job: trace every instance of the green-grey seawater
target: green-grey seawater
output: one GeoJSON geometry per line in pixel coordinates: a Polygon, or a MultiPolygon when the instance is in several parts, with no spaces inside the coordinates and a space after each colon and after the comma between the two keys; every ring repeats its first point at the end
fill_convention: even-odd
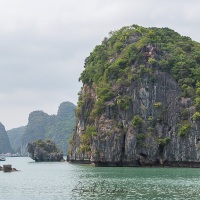
{"type": "Polygon", "coordinates": [[[107,200],[125,199],[200,199],[200,169],[196,168],[116,168],[101,168],[88,165],[73,165],[66,162],[60,163],[36,163],[29,158],[7,158],[5,162],[0,162],[1,167],[4,164],[9,164],[22,171],[18,172],[6,173],[0,172],[0,200],[71,200],[75,199],[79,200],[90,199],[109,199],[107,200]]]}

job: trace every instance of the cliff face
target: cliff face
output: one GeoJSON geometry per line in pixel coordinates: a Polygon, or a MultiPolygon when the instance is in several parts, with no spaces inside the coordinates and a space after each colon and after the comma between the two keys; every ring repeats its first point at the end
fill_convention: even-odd
{"type": "Polygon", "coordinates": [[[53,119],[47,114],[42,111],[32,111],[34,112],[30,113],[28,121],[28,124],[26,128],[25,132],[22,136],[22,145],[23,149],[22,150],[23,154],[26,153],[26,149],[27,145],[29,142],[33,142],[40,139],[43,140],[45,139],[45,133],[47,125],[49,125],[49,126],[53,123],[53,119]]]}
{"type": "Polygon", "coordinates": [[[21,153],[21,138],[24,133],[25,133],[26,127],[27,126],[23,126],[21,127],[12,129],[7,131],[7,132],[11,146],[15,152],[20,153],[21,153]]]}
{"type": "Polygon", "coordinates": [[[23,134],[21,139],[22,145],[22,152],[23,154],[27,154],[27,148],[26,148],[28,143],[33,142],[37,140],[41,140],[50,139],[55,142],[56,145],[62,150],[65,155],[68,147],[68,141],[71,133],[74,127],[75,121],[75,110],[76,106],[73,104],[69,102],[63,102],[59,107],[57,115],[49,115],[45,113],[42,111],[35,111],[29,114],[28,124],[26,127],[25,133],[23,134]]]}
{"type": "MultiPolygon", "coordinates": [[[[76,106],[72,103],[68,102],[64,102],[60,104],[56,117],[54,127],[53,125],[54,134],[51,138],[56,144],[60,149],[62,149],[63,152],[66,156],[67,150],[69,147],[69,142],[70,136],[75,126],[75,110],[76,106]]],[[[47,135],[46,138],[48,138],[47,135]]]]}
{"type": "Polygon", "coordinates": [[[79,101],[77,111],[77,118],[76,131],[72,134],[70,153],[72,160],[74,157],[82,159],[87,156],[96,163],[130,164],[134,166],[139,165],[162,164],[167,161],[172,162],[181,161],[192,162],[200,162],[200,115],[199,111],[200,107],[200,86],[199,82],[200,60],[198,60],[200,45],[189,38],[183,37],[169,29],[144,28],[136,26],[131,27],[126,27],[115,33],[108,39],[104,39],[101,45],[97,46],[86,60],[85,69],[80,78],[83,82],[83,86],[79,96],[79,101]]]}
{"type": "Polygon", "coordinates": [[[5,128],[1,122],[0,124],[0,154],[5,153],[13,153],[13,149],[11,147],[7,133],[5,129],[5,128]]]}

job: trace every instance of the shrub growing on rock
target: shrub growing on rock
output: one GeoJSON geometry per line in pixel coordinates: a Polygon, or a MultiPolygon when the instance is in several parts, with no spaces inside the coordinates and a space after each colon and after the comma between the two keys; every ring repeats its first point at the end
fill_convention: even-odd
{"type": "Polygon", "coordinates": [[[188,123],[187,123],[183,125],[179,128],[178,132],[178,136],[180,137],[183,137],[187,135],[190,131],[191,129],[191,125],[188,123]]]}
{"type": "Polygon", "coordinates": [[[133,127],[138,128],[140,128],[141,127],[143,122],[142,118],[138,115],[134,116],[134,117],[132,121],[132,123],[133,127]]]}

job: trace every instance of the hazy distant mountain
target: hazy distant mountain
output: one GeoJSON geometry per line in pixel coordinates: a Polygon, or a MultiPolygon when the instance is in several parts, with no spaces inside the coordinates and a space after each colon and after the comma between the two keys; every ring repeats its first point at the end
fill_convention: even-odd
{"type": "Polygon", "coordinates": [[[23,126],[21,127],[12,129],[7,131],[8,136],[10,141],[10,143],[12,147],[15,152],[21,153],[21,138],[24,133],[25,133],[26,127],[27,126],[23,126]]]}
{"type": "Polygon", "coordinates": [[[53,140],[56,144],[63,152],[65,155],[68,148],[68,141],[75,124],[75,109],[76,107],[73,103],[69,102],[64,102],[60,104],[57,115],[49,115],[45,113],[42,111],[34,111],[29,115],[28,124],[26,127],[25,131],[21,138],[22,146],[23,153],[26,153],[26,147],[29,142],[33,142],[40,139],[44,140],[45,139],[49,139],[53,140]]]}
{"type": "Polygon", "coordinates": [[[65,102],[60,104],[58,111],[56,116],[54,116],[55,120],[53,126],[51,125],[47,131],[46,129],[45,138],[53,140],[62,151],[63,149],[63,153],[66,154],[68,147],[68,141],[73,130],[75,126],[75,112],[76,106],[73,104],[69,102],[65,102]]]}
{"type": "Polygon", "coordinates": [[[3,124],[1,122],[0,125],[0,154],[3,153],[13,153],[13,149],[11,147],[7,133],[3,124]]]}

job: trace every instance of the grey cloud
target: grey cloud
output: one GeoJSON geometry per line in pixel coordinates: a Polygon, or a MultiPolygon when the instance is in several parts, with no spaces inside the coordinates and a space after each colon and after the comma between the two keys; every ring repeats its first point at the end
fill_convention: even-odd
{"type": "Polygon", "coordinates": [[[36,0],[32,1],[24,0],[2,0],[0,3],[0,67],[1,71],[0,76],[0,119],[8,129],[17,126],[24,125],[27,121],[28,113],[34,110],[39,109],[52,113],[56,112],[58,105],[63,101],[68,100],[77,103],[77,94],[82,84],[77,81],[83,69],[84,60],[94,48],[96,45],[100,43],[110,30],[116,30],[124,26],[134,24],[150,27],[154,26],[171,28],[183,35],[189,36],[195,40],[200,41],[199,33],[200,29],[199,24],[200,16],[199,12],[200,8],[200,2],[196,0],[187,1],[181,0],[174,1],[142,0],[88,0],[84,1],[78,0],[36,0]]]}

